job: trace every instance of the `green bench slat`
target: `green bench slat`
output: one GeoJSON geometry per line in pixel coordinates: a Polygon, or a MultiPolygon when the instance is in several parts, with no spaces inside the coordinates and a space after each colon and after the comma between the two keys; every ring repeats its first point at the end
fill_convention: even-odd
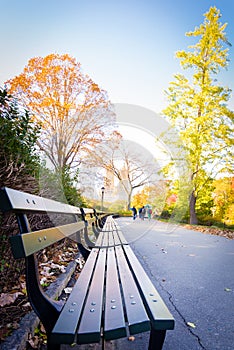
{"type": "Polygon", "coordinates": [[[79,208],[63,203],[58,202],[50,199],[43,198],[39,196],[26,193],[11,189],[6,187],[6,188],[0,190],[1,196],[0,208],[3,212],[12,210],[20,212],[36,212],[49,213],[49,212],[53,213],[76,214],[82,214],[79,208]]]}
{"type": "Polygon", "coordinates": [[[118,234],[116,230],[114,233],[113,231],[114,245],[117,245],[115,246],[120,245],[121,245],[121,242],[118,234]]]}
{"type": "Polygon", "coordinates": [[[96,247],[109,247],[117,245],[126,244],[127,244],[127,242],[122,233],[122,232],[117,230],[113,218],[109,216],[107,219],[101,232],[100,232],[95,244],[96,247]]]}
{"type": "Polygon", "coordinates": [[[105,314],[104,321],[105,319],[104,328],[104,337],[106,340],[115,339],[123,337],[127,335],[122,301],[120,288],[116,260],[114,247],[108,249],[107,261],[106,282],[105,310],[105,314]]]}
{"type": "Polygon", "coordinates": [[[76,332],[78,325],[77,323],[81,315],[81,313],[86,297],[93,271],[97,258],[99,250],[95,248],[93,248],[86,263],[85,264],[79,277],[77,282],[74,287],[71,294],[68,299],[65,305],[51,334],[51,342],[58,344],[60,343],[65,344],[72,344],[75,340],[76,332]]]}
{"type": "Polygon", "coordinates": [[[109,236],[108,246],[113,247],[114,245],[114,241],[113,232],[111,232],[110,231],[109,236]]]}
{"type": "Polygon", "coordinates": [[[106,249],[101,248],[99,252],[96,266],[93,274],[91,283],[89,291],[83,312],[84,315],[81,320],[78,330],[77,335],[77,339],[78,343],[82,344],[95,342],[99,342],[101,337],[101,327],[103,304],[104,281],[105,275],[106,249]]]}
{"type": "Polygon", "coordinates": [[[98,247],[102,246],[103,245],[104,233],[102,232],[100,232],[97,239],[96,238],[95,246],[98,247]]]}
{"type": "Polygon", "coordinates": [[[108,247],[109,243],[109,232],[104,232],[103,235],[103,239],[102,246],[104,247],[108,247]]]}
{"type": "Polygon", "coordinates": [[[126,245],[123,248],[125,251],[134,273],[137,282],[141,291],[143,299],[145,300],[146,307],[150,316],[154,329],[159,330],[165,330],[174,329],[174,321],[173,317],[167,308],[164,302],[146,273],[138,260],[130,247],[126,245]]]}
{"type": "Polygon", "coordinates": [[[117,262],[119,270],[120,278],[122,286],[125,304],[127,318],[129,329],[130,334],[135,334],[141,332],[148,331],[150,328],[150,322],[146,312],[140,295],[129,267],[126,263],[126,258],[125,258],[122,246],[118,246],[114,249],[116,250],[117,262]]]}
{"type": "Polygon", "coordinates": [[[119,232],[115,231],[103,231],[105,232],[100,232],[95,244],[96,247],[107,247],[116,246],[118,245],[127,244],[127,242],[122,234],[121,239],[119,235],[119,232]]]}
{"type": "Polygon", "coordinates": [[[78,231],[84,228],[85,226],[84,222],[80,221],[81,222],[77,222],[60,226],[32,232],[18,235],[10,237],[11,245],[13,254],[15,258],[19,258],[26,257],[38,251],[47,247],[56,242],[72,235],[78,231]]]}
{"type": "Polygon", "coordinates": [[[118,234],[119,238],[123,245],[124,244],[128,244],[128,243],[123,234],[121,230],[119,228],[118,230],[118,234]]]}

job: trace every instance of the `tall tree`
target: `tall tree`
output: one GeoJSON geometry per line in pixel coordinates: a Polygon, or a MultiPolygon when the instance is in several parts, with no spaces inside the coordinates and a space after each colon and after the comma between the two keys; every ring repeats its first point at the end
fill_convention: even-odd
{"type": "Polygon", "coordinates": [[[216,77],[222,68],[227,68],[228,64],[228,48],[224,49],[224,44],[229,44],[225,32],[226,24],[221,24],[220,19],[221,15],[219,10],[215,7],[211,7],[208,12],[204,14],[204,22],[192,32],[185,33],[189,37],[201,38],[195,45],[189,46],[189,51],[180,51],[175,54],[180,61],[182,68],[187,69],[191,69],[192,74],[190,79],[180,74],[175,75],[175,81],[171,83],[166,93],[168,98],[169,104],[163,112],[169,119],[173,127],[177,129],[187,151],[188,159],[191,171],[191,177],[192,189],[189,201],[190,215],[190,223],[197,224],[196,206],[196,202],[199,195],[202,195],[202,191],[207,182],[216,173],[229,170],[233,164],[233,125],[234,113],[230,111],[227,104],[230,97],[231,90],[229,88],[220,86],[217,82],[216,77]]]}
{"type": "Polygon", "coordinates": [[[51,54],[45,57],[36,57],[29,60],[28,64],[20,75],[10,80],[8,84],[10,91],[20,98],[33,115],[34,121],[38,123],[41,127],[41,136],[38,142],[39,147],[46,155],[56,170],[63,170],[78,164],[83,156],[104,139],[106,134],[108,134],[114,119],[114,115],[111,104],[108,98],[106,91],[102,90],[90,77],[82,72],[81,64],[77,63],[75,59],[66,54],[62,55],[55,54],[51,54]]]}
{"type": "Polygon", "coordinates": [[[129,209],[131,205],[132,193],[137,189],[156,181],[158,170],[159,172],[159,167],[156,161],[153,157],[145,154],[145,150],[137,147],[137,146],[130,142],[122,140],[121,136],[117,131],[112,138],[99,148],[95,152],[94,164],[105,170],[106,176],[104,174],[104,180],[108,186],[109,179],[108,178],[108,174],[113,175],[119,182],[120,188],[119,192],[123,192],[127,199],[127,209],[129,209]]]}

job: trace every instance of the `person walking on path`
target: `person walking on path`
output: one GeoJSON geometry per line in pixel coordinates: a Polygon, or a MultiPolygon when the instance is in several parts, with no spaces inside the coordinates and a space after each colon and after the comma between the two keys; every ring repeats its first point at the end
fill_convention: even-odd
{"type": "Polygon", "coordinates": [[[143,206],[141,209],[141,219],[144,220],[145,215],[146,211],[145,207],[143,206]]]}
{"type": "Polygon", "coordinates": [[[152,210],[149,206],[147,209],[147,215],[149,220],[151,220],[152,210]]]}
{"type": "Polygon", "coordinates": [[[133,220],[135,220],[137,216],[137,211],[135,207],[133,206],[131,209],[133,213],[133,220]]]}
{"type": "Polygon", "coordinates": [[[139,217],[141,220],[142,216],[142,208],[140,208],[139,211],[139,217]]]}

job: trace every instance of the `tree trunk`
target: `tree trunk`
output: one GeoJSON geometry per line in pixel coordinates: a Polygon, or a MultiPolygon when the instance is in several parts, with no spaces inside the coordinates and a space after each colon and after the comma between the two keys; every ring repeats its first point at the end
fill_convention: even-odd
{"type": "Polygon", "coordinates": [[[198,224],[198,220],[196,214],[195,207],[197,198],[194,192],[195,191],[193,191],[190,197],[189,210],[190,208],[190,224],[196,225],[198,224]]]}
{"type": "Polygon", "coordinates": [[[132,192],[128,193],[127,207],[127,210],[130,210],[131,206],[131,202],[132,192]]]}

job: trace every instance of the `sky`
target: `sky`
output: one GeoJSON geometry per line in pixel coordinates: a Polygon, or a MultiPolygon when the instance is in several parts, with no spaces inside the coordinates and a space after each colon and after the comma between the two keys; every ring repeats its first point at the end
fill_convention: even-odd
{"type": "MultiPolygon", "coordinates": [[[[174,74],[181,72],[179,60],[175,58],[175,51],[185,50],[192,44],[191,39],[185,36],[185,32],[192,31],[203,22],[205,13],[209,10],[210,6],[215,6],[222,12],[221,23],[228,23],[226,33],[229,41],[234,45],[234,0],[228,0],[124,0],[13,0],[9,1],[0,0],[1,45],[0,66],[0,86],[3,86],[5,81],[21,73],[30,58],[56,53],[60,54],[67,53],[81,63],[83,71],[91,77],[99,86],[107,91],[112,103],[123,103],[137,105],[159,113],[167,104],[164,94],[174,74]]],[[[219,83],[230,88],[234,91],[234,50],[232,46],[229,50],[229,68],[218,76],[219,83]]],[[[229,103],[230,108],[234,110],[234,96],[229,103]]]]}

